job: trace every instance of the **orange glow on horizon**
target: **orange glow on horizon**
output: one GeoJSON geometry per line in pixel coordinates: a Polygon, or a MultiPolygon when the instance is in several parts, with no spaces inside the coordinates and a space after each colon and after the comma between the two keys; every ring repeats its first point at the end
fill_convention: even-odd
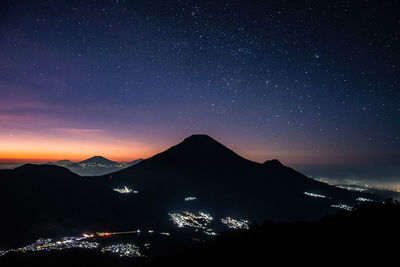
{"type": "MultiPolygon", "coordinates": [[[[120,136],[98,129],[66,128],[48,128],[45,132],[22,131],[11,133],[0,132],[0,163],[17,162],[44,163],[67,159],[74,162],[78,162],[97,155],[102,156],[117,162],[129,162],[141,158],[145,159],[157,154],[182,141],[186,136],[184,135],[175,139],[166,137],[164,138],[148,136],[120,136]]],[[[228,138],[215,139],[227,146],[235,152],[245,158],[261,163],[275,158],[280,160],[284,164],[293,165],[306,165],[311,162],[315,164],[330,162],[340,163],[353,156],[352,154],[347,155],[343,153],[338,158],[334,155],[314,155],[300,149],[294,150],[290,147],[282,147],[276,148],[271,145],[260,147],[257,144],[249,142],[237,142],[228,138]]]]}
{"type": "Polygon", "coordinates": [[[29,135],[5,136],[0,134],[0,162],[22,161],[43,162],[67,159],[74,161],[80,161],[96,155],[100,155],[117,162],[128,162],[136,159],[149,157],[158,152],[157,148],[146,144],[129,140],[121,140],[103,136],[86,136],[86,138],[78,137],[70,137],[60,136],[62,137],[47,136],[29,135]]]}

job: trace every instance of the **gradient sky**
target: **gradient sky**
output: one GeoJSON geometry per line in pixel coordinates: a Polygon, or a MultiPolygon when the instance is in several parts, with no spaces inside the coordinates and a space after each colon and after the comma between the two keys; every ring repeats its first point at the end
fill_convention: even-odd
{"type": "Polygon", "coordinates": [[[261,162],[275,157],[288,164],[318,165],[347,164],[369,165],[373,162],[380,164],[393,164],[400,162],[400,96],[399,81],[400,59],[400,15],[399,1],[138,1],[1,1],[0,12],[0,161],[35,159],[40,160],[68,159],[79,160],[95,155],[102,155],[113,160],[124,161],[148,157],[167,148],[193,133],[207,133],[247,158],[261,162]]]}

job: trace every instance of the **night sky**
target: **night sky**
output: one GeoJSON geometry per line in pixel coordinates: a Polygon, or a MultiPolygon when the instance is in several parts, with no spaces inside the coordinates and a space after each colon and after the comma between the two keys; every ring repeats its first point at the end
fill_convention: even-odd
{"type": "Polygon", "coordinates": [[[4,160],[29,159],[45,160],[66,158],[77,160],[99,154],[114,160],[125,161],[148,157],[167,148],[193,133],[206,133],[248,158],[260,162],[274,158],[291,165],[335,165],[384,166],[400,163],[400,91],[399,87],[400,55],[400,2],[396,1],[138,1],[1,1],[0,12],[0,158],[4,160]]]}

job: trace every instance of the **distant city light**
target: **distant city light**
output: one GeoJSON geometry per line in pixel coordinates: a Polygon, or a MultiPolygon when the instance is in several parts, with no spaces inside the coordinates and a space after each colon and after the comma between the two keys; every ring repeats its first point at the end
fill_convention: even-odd
{"type": "Polygon", "coordinates": [[[191,197],[187,197],[183,200],[188,201],[192,201],[198,199],[195,197],[193,197],[189,196],[191,197]]]}
{"type": "Polygon", "coordinates": [[[112,189],[115,191],[122,194],[138,193],[139,193],[138,191],[134,191],[130,188],[126,186],[125,185],[122,189],[118,187],[119,188],[112,189]]]}
{"type": "Polygon", "coordinates": [[[316,198],[327,198],[325,195],[317,194],[316,193],[304,192],[305,195],[316,198]]]}
{"type": "Polygon", "coordinates": [[[351,211],[353,208],[350,206],[343,204],[332,204],[331,207],[343,209],[349,211],[351,211]]]}
{"type": "Polygon", "coordinates": [[[344,189],[351,191],[363,192],[367,190],[367,189],[359,187],[353,186],[340,185],[336,185],[336,187],[344,189]]]}
{"type": "Polygon", "coordinates": [[[226,218],[221,219],[221,222],[226,225],[227,225],[228,228],[233,229],[249,229],[249,224],[251,223],[247,220],[241,220],[243,219],[237,220],[230,217],[226,217],[226,218]]]}
{"type": "Polygon", "coordinates": [[[105,253],[106,252],[110,252],[118,255],[121,257],[125,256],[130,257],[139,257],[144,256],[140,254],[139,247],[134,244],[116,244],[114,245],[110,245],[102,248],[101,251],[101,252],[105,253]]]}
{"type": "Polygon", "coordinates": [[[170,236],[170,233],[168,232],[160,232],[160,235],[170,236]]]}
{"type": "Polygon", "coordinates": [[[49,238],[45,239],[41,238],[37,240],[33,243],[24,247],[14,249],[6,250],[0,250],[0,257],[10,252],[27,252],[44,251],[61,250],[74,248],[91,249],[100,249],[101,252],[109,252],[123,256],[133,257],[142,256],[139,251],[139,247],[133,244],[121,244],[111,245],[103,247],[97,242],[91,242],[86,240],[96,237],[103,237],[112,235],[117,234],[124,234],[135,233],[138,231],[129,231],[125,232],[116,232],[112,233],[108,232],[101,232],[94,234],[83,234],[82,236],[72,237],[64,237],[60,239],[56,240],[49,238]]]}
{"type": "Polygon", "coordinates": [[[370,199],[361,197],[359,197],[355,200],[362,202],[371,202],[374,200],[370,199]]]}
{"type": "Polygon", "coordinates": [[[186,226],[189,227],[194,228],[197,230],[201,229],[203,233],[209,235],[216,235],[216,234],[209,226],[209,225],[214,219],[211,215],[203,212],[199,212],[198,215],[195,214],[187,211],[182,214],[178,213],[169,213],[169,215],[174,224],[181,228],[186,226]]]}

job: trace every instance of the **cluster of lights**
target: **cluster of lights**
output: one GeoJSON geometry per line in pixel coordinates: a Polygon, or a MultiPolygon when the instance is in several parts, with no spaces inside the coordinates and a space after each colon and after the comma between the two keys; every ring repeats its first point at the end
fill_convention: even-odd
{"type": "MultiPolygon", "coordinates": [[[[100,249],[102,253],[109,252],[120,255],[121,256],[136,257],[144,256],[140,254],[139,247],[133,244],[116,244],[103,247],[102,248],[98,242],[92,242],[85,240],[97,237],[105,237],[116,234],[128,234],[135,233],[140,234],[141,230],[122,232],[99,232],[95,234],[83,234],[82,236],[74,237],[65,237],[59,240],[55,241],[51,239],[39,239],[31,245],[15,249],[7,250],[0,250],[0,257],[12,251],[18,252],[39,251],[61,250],[73,248],[100,249]]],[[[182,213],[169,213],[169,215],[174,224],[181,228],[186,227],[194,228],[197,231],[201,230],[204,234],[211,235],[216,235],[212,228],[209,227],[214,218],[209,214],[201,211],[197,214],[186,211],[182,213]]],[[[230,217],[221,218],[221,222],[231,229],[249,229],[249,221],[241,219],[234,219],[230,217]]],[[[138,191],[134,191],[125,185],[123,188],[116,188],[112,190],[122,194],[138,193],[138,191]]],[[[345,204],[333,204],[331,207],[343,209],[348,211],[352,211],[352,207],[345,204]]],[[[305,195],[316,198],[330,198],[326,196],[316,193],[304,192],[305,195]]],[[[365,189],[352,187],[337,186],[348,190],[365,191],[365,189]]],[[[374,200],[366,198],[359,197],[355,200],[362,202],[369,202],[374,200]]],[[[194,196],[184,197],[184,201],[192,201],[198,199],[194,196]]],[[[159,232],[160,235],[170,236],[170,233],[166,232],[159,232]]],[[[149,235],[155,232],[152,230],[148,230],[149,235]]],[[[149,248],[150,244],[146,244],[144,248],[149,248]]]]}
{"type": "Polygon", "coordinates": [[[332,204],[331,207],[343,209],[348,211],[352,211],[353,208],[352,207],[345,204],[332,204]]]}
{"type": "Polygon", "coordinates": [[[204,234],[212,236],[216,236],[218,234],[212,230],[214,229],[209,228],[207,229],[203,232],[204,234]]]}
{"type": "Polygon", "coordinates": [[[88,163],[79,163],[78,165],[83,168],[111,168],[120,167],[120,168],[124,166],[120,164],[119,165],[115,165],[103,164],[94,162],[90,162],[88,163]]]}
{"type": "Polygon", "coordinates": [[[95,249],[99,248],[99,243],[86,241],[85,239],[90,238],[85,236],[81,236],[79,237],[65,237],[59,240],[55,241],[52,239],[45,239],[41,238],[37,240],[33,243],[24,247],[18,248],[17,249],[3,250],[0,254],[1,257],[9,252],[27,252],[42,251],[61,250],[74,248],[95,249]]]}
{"type": "Polygon", "coordinates": [[[95,234],[83,234],[82,236],[74,237],[64,237],[58,240],[40,238],[33,243],[24,247],[14,249],[6,250],[0,250],[0,257],[10,252],[27,252],[44,251],[61,250],[74,248],[93,249],[99,249],[103,252],[111,252],[119,255],[120,256],[126,256],[130,257],[137,256],[144,256],[140,254],[139,247],[133,244],[119,244],[102,247],[101,248],[100,243],[96,242],[86,241],[89,239],[96,237],[107,237],[111,235],[124,234],[140,233],[140,229],[135,231],[117,232],[99,232],[95,234]]]}
{"type": "Polygon", "coordinates": [[[98,166],[98,164],[91,164],[82,163],[78,164],[80,167],[85,168],[94,168],[98,166]]]}
{"type": "Polygon", "coordinates": [[[316,193],[304,192],[305,195],[316,198],[327,198],[325,195],[317,194],[316,193]]]}
{"type": "Polygon", "coordinates": [[[357,201],[364,202],[370,202],[374,201],[371,199],[360,197],[356,199],[357,201]]]}
{"type": "Polygon", "coordinates": [[[109,252],[119,255],[121,257],[125,256],[130,257],[139,257],[144,256],[140,254],[139,247],[133,244],[128,243],[126,244],[120,243],[122,244],[116,244],[104,247],[100,251],[104,253],[109,252]]]}
{"type": "Polygon", "coordinates": [[[203,212],[199,212],[198,215],[187,211],[182,214],[178,213],[169,213],[169,215],[171,219],[177,226],[181,228],[184,227],[188,227],[195,228],[197,232],[197,230],[202,230],[204,234],[211,235],[216,235],[216,234],[210,227],[209,229],[209,225],[214,219],[211,215],[203,212]]]}
{"type": "Polygon", "coordinates": [[[221,219],[221,222],[226,225],[227,225],[228,228],[233,229],[249,229],[249,224],[251,223],[247,220],[241,220],[243,219],[237,220],[230,217],[226,217],[226,218],[221,219]]]}
{"type": "Polygon", "coordinates": [[[160,232],[160,235],[170,236],[170,233],[168,232],[160,232]]]}
{"type": "Polygon", "coordinates": [[[83,236],[92,237],[96,236],[103,237],[107,237],[113,235],[131,234],[138,234],[138,236],[141,232],[141,230],[139,229],[137,230],[130,231],[116,232],[98,232],[95,234],[83,234],[83,236]]]}
{"type": "Polygon", "coordinates": [[[363,192],[367,190],[367,189],[359,187],[353,186],[340,185],[336,185],[336,187],[351,191],[363,192]]]}
{"type": "Polygon", "coordinates": [[[135,191],[130,188],[126,186],[125,186],[121,189],[122,188],[118,188],[112,189],[115,191],[122,194],[138,193],[140,192],[136,191],[135,191]]]}

